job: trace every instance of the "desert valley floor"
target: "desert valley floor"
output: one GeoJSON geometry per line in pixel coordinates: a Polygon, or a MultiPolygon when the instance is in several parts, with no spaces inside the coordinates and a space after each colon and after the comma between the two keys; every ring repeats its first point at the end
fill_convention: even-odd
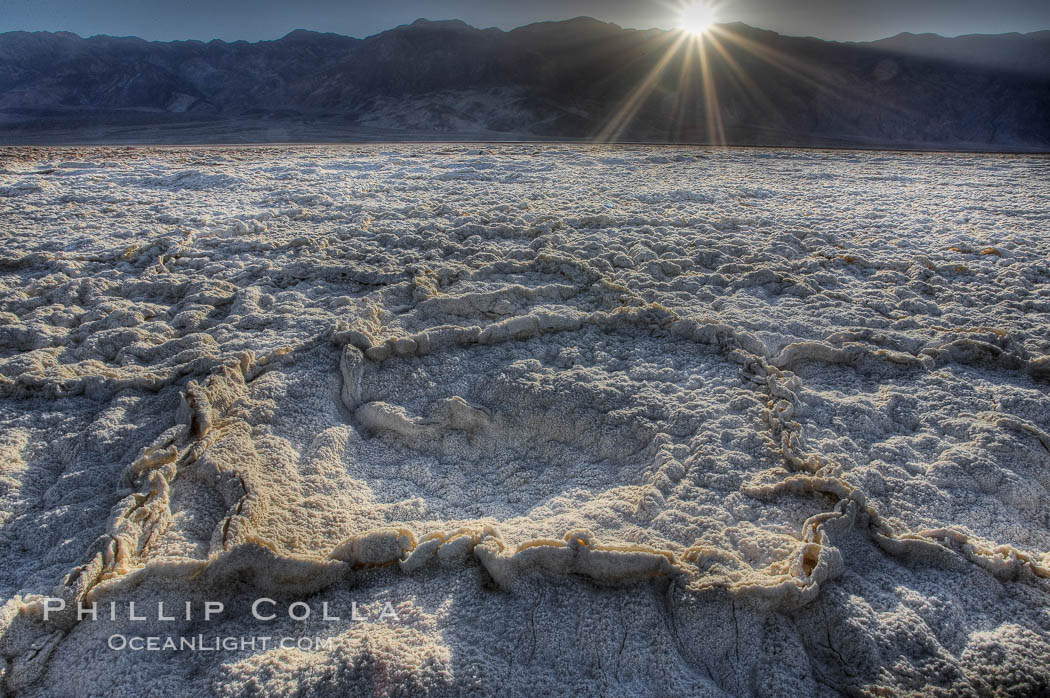
{"type": "Polygon", "coordinates": [[[0,597],[0,694],[23,696],[330,695],[1036,695],[1050,686],[1050,158],[1039,156],[564,145],[404,145],[0,150],[0,597]],[[298,645],[213,650],[115,648],[114,638],[263,638],[306,639],[298,645]],[[77,619],[76,605],[94,601],[106,617],[77,619]],[[259,620],[250,609],[262,597],[275,617],[259,620]],[[205,621],[198,610],[211,600],[225,611],[205,621]]]}

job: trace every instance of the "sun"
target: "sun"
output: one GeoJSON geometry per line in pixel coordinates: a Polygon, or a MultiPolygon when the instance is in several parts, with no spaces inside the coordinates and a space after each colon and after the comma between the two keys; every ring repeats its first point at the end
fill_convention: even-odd
{"type": "Polygon", "coordinates": [[[678,27],[682,30],[691,34],[698,36],[706,32],[712,25],[714,21],[714,13],[712,8],[702,0],[691,2],[683,8],[679,17],[678,27]]]}

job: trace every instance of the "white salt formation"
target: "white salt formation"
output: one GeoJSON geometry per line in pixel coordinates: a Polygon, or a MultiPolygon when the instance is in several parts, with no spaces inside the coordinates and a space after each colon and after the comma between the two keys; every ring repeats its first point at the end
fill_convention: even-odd
{"type": "Polygon", "coordinates": [[[383,145],[379,146],[212,149],[7,149],[0,159],[0,401],[1,695],[645,695],[1035,694],[1050,689],[1050,165],[1044,157],[713,150],[630,147],[383,145]],[[319,638],[319,646],[248,646],[220,652],[112,649],[112,637],[319,638]],[[126,605],[154,609],[179,608],[173,620],[131,618],[126,605]],[[272,599],[273,619],[250,613],[259,598],[272,599]],[[94,602],[104,618],[78,618],[77,605],[94,602]],[[183,611],[222,602],[218,618],[183,611]],[[281,610],[297,603],[315,611],[301,620],[281,610]]]}

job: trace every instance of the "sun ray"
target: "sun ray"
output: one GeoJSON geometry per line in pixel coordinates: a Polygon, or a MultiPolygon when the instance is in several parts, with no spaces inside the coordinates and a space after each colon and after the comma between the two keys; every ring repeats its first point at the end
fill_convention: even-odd
{"type": "MultiPolygon", "coordinates": [[[[669,140],[688,140],[723,146],[728,144],[726,108],[735,114],[751,114],[740,126],[777,128],[783,116],[768,92],[782,88],[776,81],[770,83],[762,70],[750,75],[747,67],[756,60],[775,68],[814,97],[824,94],[849,97],[860,103],[871,104],[880,100],[857,94],[844,73],[827,70],[786,54],[758,39],[748,36],[733,25],[710,25],[715,5],[704,2],[696,15],[687,14],[699,5],[676,6],[683,18],[678,31],[667,35],[663,46],[648,55],[657,57],[640,80],[632,86],[594,137],[597,142],[620,141],[646,107],[655,91],[669,98],[663,110],[671,119],[666,133],[669,140]],[[668,80],[665,75],[673,64],[677,76],[668,80]],[[720,90],[731,101],[723,105],[720,90]]],[[[653,61],[644,54],[637,59],[643,63],[653,61]]]]}
{"type": "Polygon", "coordinates": [[[726,27],[718,27],[715,33],[744,51],[821,94],[832,96],[836,99],[848,98],[859,106],[889,108],[899,113],[906,112],[883,100],[861,91],[842,74],[820,69],[820,67],[788,55],[774,48],[760,43],[726,27]]]}
{"type": "Polygon", "coordinates": [[[676,98],[675,110],[669,134],[669,141],[682,141],[684,133],[687,133],[688,119],[691,107],[695,111],[697,106],[694,102],[698,90],[694,89],[695,81],[695,61],[689,60],[688,55],[681,62],[676,93],[676,98]]]}
{"type": "Polygon", "coordinates": [[[720,31],[715,30],[705,36],[729,70],[729,74],[736,80],[736,84],[740,85],[742,94],[756,104],[768,114],[779,114],[779,109],[769,98],[735,58],[726,48],[719,38],[720,31]]]}
{"type": "Polygon", "coordinates": [[[707,56],[706,42],[702,36],[697,38],[696,48],[700,63],[703,96],[705,105],[705,123],[708,143],[726,146],[726,139],[717,89],[707,56]]]}
{"type": "Polygon", "coordinates": [[[600,142],[616,141],[633,119],[644,102],[650,95],[668,65],[689,35],[683,33],[676,39],[642,81],[632,91],[598,134],[596,140],[600,142]]]}

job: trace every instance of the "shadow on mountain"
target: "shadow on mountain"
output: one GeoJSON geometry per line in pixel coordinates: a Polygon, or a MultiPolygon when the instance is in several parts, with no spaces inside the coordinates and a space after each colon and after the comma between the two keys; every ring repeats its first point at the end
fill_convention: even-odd
{"type": "Polygon", "coordinates": [[[532,24],[509,32],[471,27],[460,21],[419,21],[363,39],[297,30],[274,42],[149,42],[136,38],[16,32],[0,35],[0,143],[152,142],[157,143],[400,140],[498,140],[571,139],[752,145],[942,148],[1017,151],[1050,149],[1050,32],[948,38],[907,34],[863,44],[784,36],[738,23],[719,26],[699,40],[675,31],[625,29],[589,18],[532,24]]]}

